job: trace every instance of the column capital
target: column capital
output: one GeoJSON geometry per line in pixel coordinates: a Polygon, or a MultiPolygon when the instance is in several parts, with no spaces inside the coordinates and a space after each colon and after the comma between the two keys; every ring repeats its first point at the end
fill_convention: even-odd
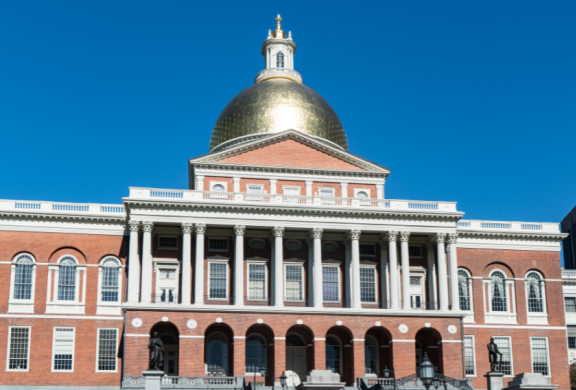
{"type": "Polygon", "coordinates": [[[140,229],[140,222],[138,221],[129,221],[129,228],[131,232],[138,232],[140,229]]]}
{"type": "Polygon", "coordinates": [[[206,224],[202,223],[199,223],[195,224],[195,230],[196,234],[205,234],[206,232],[206,224]]]}
{"type": "Polygon", "coordinates": [[[361,231],[362,230],[354,229],[352,230],[351,230],[347,233],[346,238],[350,240],[358,240],[360,239],[361,231]]]}
{"type": "Polygon", "coordinates": [[[241,180],[241,178],[239,177],[234,177],[232,178],[233,182],[240,182],[241,180]]]}
{"type": "Polygon", "coordinates": [[[278,179],[269,179],[270,183],[277,183],[278,181],[278,179]]]}
{"type": "Polygon", "coordinates": [[[386,237],[389,242],[396,242],[398,237],[398,232],[396,231],[390,231],[386,233],[386,237]]]}
{"type": "Polygon", "coordinates": [[[346,182],[342,182],[340,183],[341,187],[348,187],[348,183],[346,182]]]}
{"type": "Polygon", "coordinates": [[[458,233],[449,233],[448,236],[448,244],[455,244],[457,243],[458,233]]]}
{"type": "Polygon", "coordinates": [[[234,225],[233,229],[234,229],[235,236],[244,236],[246,228],[244,225],[234,225]]]}
{"type": "Polygon", "coordinates": [[[198,180],[204,180],[205,177],[202,175],[198,175],[194,177],[198,180]]]}
{"type": "Polygon", "coordinates": [[[182,223],[181,225],[183,234],[191,234],[193,230],[193,224],[191,223],[182,223]]]}
{"type": "Polygon", "coordinates": [[[275,238],[281,237],[279,238],[283,237],[285,229],[285,228],[281,226],[277,226],[273,228],[272,229],[272,233],[273,237],[277,237],[275,238]]]}
{"type": "Polygon", "coordinates": [[[446,233],[437,233],[436,236],[436,242],[439,243],[444,243],[446,239],[446,233]]]}
{"type": "Polygon", "coordinates": [[[153,228],[153,222],[147,221],[146,222],[142,222],[142,228],[143,232],[147,232],[148,233],[152,232],[153,228]]]}
{"type": "Polygon", "coordinates": [[[400,233],[400,238],[401,242],[408,242],[409,240],[410,232],[407,232],[405,231],[400,233]]]}
{"type": "Polygon", "coordinates": [[[323,229],[319,228],[315,228],[310,231],[310,238],[313,239],[322,239],[323,229]]]}

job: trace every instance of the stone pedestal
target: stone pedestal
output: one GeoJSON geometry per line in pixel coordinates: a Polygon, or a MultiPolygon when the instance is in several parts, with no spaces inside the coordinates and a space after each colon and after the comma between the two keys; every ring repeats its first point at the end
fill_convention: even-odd
{"type": "Polygon", "coordinates": [[[142,373],[144,377],[145,386],[145,390],[160,390],[161,380],[162,376],[164,376],[164,372],[159,370],[147,370],[142,373]]]}
{"type": "Polygon", "coordinates": [[[487,390],[502,390],[503,388],[503,379],[504,373],[496,372],[490,372],[483,376],[488,379],[487,380],[487,390]]]}
{"type": "Polygon", "coordinates": [[[345,382],[340,382],[340,375],[329,370],[312,370],[308,376],[306,377],[306,381],[302,383],[303,389],[318,390],[338,390],[345,386],[345,382]]]}
{"type": "Polygon", "coordinates": [[[508,390],[528,390],[526,389],[535,390],[555,390],[559,385],[551,385],[551,379],[545,377],[539,373],[522,373],[515,376],[514,379],[508,382],[508,386],[503,389],[508,390]]]}

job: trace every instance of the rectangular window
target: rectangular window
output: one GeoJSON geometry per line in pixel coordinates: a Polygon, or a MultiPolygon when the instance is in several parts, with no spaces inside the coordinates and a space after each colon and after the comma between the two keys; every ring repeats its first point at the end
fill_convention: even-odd
{"type": "Polygon", "coordinates": [[[376,272],[375,268],[371,267],[360,267],[361,298],[361,302],[374,303],[376,302],[376,272]]]}
{"type": "Polygon", "coordinates": [[[228,240],[224,238],[210,238],[209,241],[209,250],[212,251],[228,251],[228,240]]]}
{"type": "Polygon", "coordinates": [[[576,349],[576,326],[574,325],[567,325],[568,348],[575,349],[576,349]]]}
{"type": "Polygon", "coordinates": [[[285,300],[288,302],[299,302],[303,300],[303,270],[301,265],[297,265],[287,264],[285,268],[286,276],[286,296],[285,300]]]}
{"type": "Polygon", "coordinates": [[[172,303],[176,302],[176,295],[174,290],[172,289],[160,289],[160,297],[159,301],[163,303],[172,303]]]}
{"type": "Polygon", "coordinates": [[[9,334],[8,367],[8,371],[27,371],[29,363],[30,327],[9,327],[9,334]]]}
{"type": "Polygon", "coordinates": [[[543,337],[531,337],[532,361],[533,373],[539,373],[545,376],[549,376],[548,347],[547,338],[543,337]]]}
{"type": "Polygon", "coordinates": [[[98,340],[97,371],[116,371],[117,361],[117,339],[118,329],[98,329],[98,340]]]}
{"type": "Polygon", "coordinates": [[[464,336],[465,361],[465,368],[467,376],[476,376],[475,369],[475,363],[474,336],[464,336]]]}
{"type": "Polygon", "coordinates": [[[247,193],[250,194],[262,194],[263,192],[263,186],[261,185],[248,185],[247,188],[247,193]]]}
{"type": "Polygon", "coordinates": [[[178,237],[176,236],[159,236],[158,239],[158,249],[162,249],[177,250],[178,248],[178,237]]]}
{"type": "Polygon", "coordinates": [[[119,268],[113,267],[101,267],[102,276],[101,297],[102,302],[119,302],[119,268]]]}
{"type": "Polygon", "coordinates": [[[373,244],[359,244],[359,252],[361,256],[375,256],[375,245],[373,244]]]}
{"type": "Polygon", "coordinates": [[[422,300],[420,295],[412,295],[410,296],[411,304],[411,308],[416,309],[420,309],[422,306],[422,300]]]}
{"type": "Polygon", "coordinates": [[[248,263],[248,300],[266,300],[266,265],[257,263],[248,263]]]}
{"type": "Polygon", "coordinates": [[[494,340],[499,350],[502,354],[501,361],[502,361],[501,366],[501,371],[507,376],[513,376],[512,363],[511,344],[511,340],[509,336],[495,336],[494,340]]]}
{"type": "Polygon", "coordinates": [[[335,192],[333,188],[320,188],[319,191],[319,195],[322,197],[334,197],[334,192],[335,192]]]}
{"type": "Polygon", "coordinates": [[[227,285],[228,263],[212,262],[209,267],[210,276],[209,279],[209,299],[227,299],[227,285]]]}
{"type": "Polygon", "coordinates": [[[414,257],[418,258],[422,257],[422,247],[419,245],[410,245],[409,248],[409,257],[414,257]]]}
{"type": "Polygon", "coordinates": [[[339,267],[335,266],[323,266],[323,302],[339,302],[340,298],[339,289],[339,267]]]}
{"type": "Polygon", "coordinates": [[[53,371],[73,371],[74,344],[75,336],[75,328],[54,328],[53,351],[53,371]]]}
{"type": "Polygon", "coordinates": [[[564,298],[565,302],[565,308],[566,312],[576,312],[576,298],[574,297],[566,297],[564,298]]]}

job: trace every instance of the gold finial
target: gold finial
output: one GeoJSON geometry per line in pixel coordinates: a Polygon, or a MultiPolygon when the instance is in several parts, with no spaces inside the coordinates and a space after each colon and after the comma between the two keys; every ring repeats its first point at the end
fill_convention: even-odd
{"type": "Polygon", "coordinates": [[[275,32],[272,34],[274,38],[285,38],[286,36],[286,35],[282,30],[282,28],[281,23],[282,19],[279,13],[275,19],[277,23],[275,32]]]}

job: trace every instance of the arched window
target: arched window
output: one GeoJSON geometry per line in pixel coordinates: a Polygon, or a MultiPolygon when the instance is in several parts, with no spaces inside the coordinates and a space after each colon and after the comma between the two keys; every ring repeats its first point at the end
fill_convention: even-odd
{"type": "Polygon", "coordinates": [[[469,311],[471,310],[471,291],[470,276],[468,272],[463,269],[459,269],[458,272],[459,299],[460,310],[469,311]]]}
{"type": "Polygon", "coordinates": [[[372,336],[365,336],[365,374],[373,374],[378,375],[379,373],[378,355],[379,349],[377,340],[372,336]]]}
{"type": "Polygon", "coordinates": [[[491,302],[492,311],[497,312],[507,312],[507,299],[505,279],[505,275],[500,271],[497,270],[492,273],[490,278],[491,284],[491,293],[492,297],[491,302]]]}
{"type": "Polygon", "coordinates": [[[77,262],[73,257],[67,256],[60,260],[60,264],[58,282],[58,300],[63,301],[74,301],[76,298],[76,268],[77,262]]]}
{"type": "Polygon", "coordinates": [[[283,52],[278,52],[276,57],[277,59],[277,67],[280,68],[284,68],[284,56],[283,52]]]}
{"type": "Polygon", "coordinates": [[[356,193],[356,198],[365,199],[367,199],[369,197],[367,192],[363,191],[360,191],[356,193]]]}
{"type": "Polygon", "coordinates": [[[245,367],[246,373],[259,373],[261,368],[266,368],[266,342],[263,336],[258,334],[254,334],[247,337],[246,341],[245,362],[245,367]]]}
{"type": "Polygon", "coordinates": [[[335,373],[342,375],[341,365],[342,359],[342,346],[340,340],[336,336],[332,335],[328,335],[326,338],[326,369],[331,370],[335,373]]]}
{"type": "Polygon", "coordinates": [[[532,271],[527,274],[525,279],[528,301],[528,311],[534,313],[544,313],[543,294],[543,281],[541,275],[534,271],[532,271]]]}
{"type": "Polygon", "coordinates": [[[13,298],[19,300],[32,300],[33,275],[34,261],[30,255],[23,254],[16,260],[15,269],[14,289],[13,298]]]}
{"type": "Polygon", "coordinates": [[[215,192],[225,192],[225,187],[223,185],[219,184],[214,184],[216,185],[212,186],[212,191],[215,192]]]}
{"type": "Polygon", "coordinates": [[[299,335],[295,334],[288,334],[286,338],[286,346],[289,347],[302,347],[306,346],[306,345],[303,339],[299,335]]]}
{"type": "Polygon", "coordinates": [[[206,346],[206,363],[208,372],[222,372],[226,374],[228,373],[229,347],[229,341],[226,335],[220,332],[213,332],[208,336],[206,346]]]}
{"type": "Polygon", "coordinates": [[[118,260],[114,258],[106,258],[102,263],[102,268],[101,270],[102,274],[101,281],[101,302],[119,302],[119,284],[120,264],[118,260]]]}

